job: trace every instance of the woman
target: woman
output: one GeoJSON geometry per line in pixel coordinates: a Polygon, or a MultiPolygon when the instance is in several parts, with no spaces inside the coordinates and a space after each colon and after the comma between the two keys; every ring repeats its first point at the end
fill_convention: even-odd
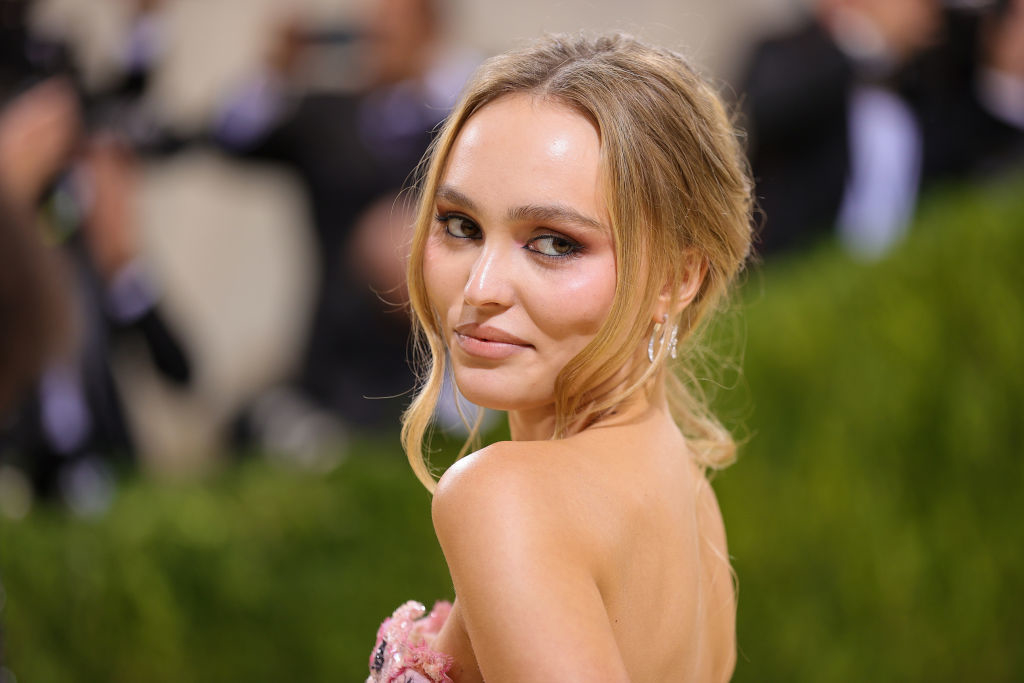
{"type": "Polygon", "coordinates": [[[429,356],[428,373],[404,420],[403,443],[416,474],[434,493],[432,518],[454,582],[456,600],[417,622],[423,607],[408,602],[383,624],[370,660],[372,681],[705,681],[729,679],[735,659],[735,599],[722,519],[704,472],[730,463],[735,449],[729,435],[667,366],[711,310],[746,259],[750,245],[750,183],[733,129],[717,95],[676,55],[619,35],[591,39],[555,35],[523,51],[492,59],[482,67],[441,131],[428,159],[409,267],[410,301],[429,356]],[[460,459],[436,484],[422,456],[425,433],[449,362],[460,391],[476,404],[508,412],[512,441],[495,443],[460,459]]]}

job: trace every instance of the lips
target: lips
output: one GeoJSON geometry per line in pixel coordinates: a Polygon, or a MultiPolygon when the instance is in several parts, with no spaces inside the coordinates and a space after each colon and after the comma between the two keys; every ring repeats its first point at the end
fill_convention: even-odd
{"type": "Polygon", "coordinates": [[[528,342],[498,328],[482,325],[475,323],[465,323],[455,327],[455,332],[460,335],[474,338],[480,341],[510,344],[521,346],[531,346],[528,342]]]}
{"type": "Polygon", "coordinates": [[[532,347],[529,343],[499,328],[472,323],[466,323],[455,327],[455,336],[458,346],[469,355],[492,359],[502,359],[532,347]]]}

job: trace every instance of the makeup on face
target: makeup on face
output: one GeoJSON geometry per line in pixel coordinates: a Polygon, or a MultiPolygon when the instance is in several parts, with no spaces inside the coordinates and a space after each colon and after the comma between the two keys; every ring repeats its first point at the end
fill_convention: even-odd
{"type": "Polygon", "coordinates": [[[614,294],[616,277],[614,247],[600,176],[600,140],[592,122],[560,103],[520,94],[504,97],[483,107],[471,117],[453,144],[435,199],[436,218],[424,252],[424,276],[430,301],[441,317],[457,384],[466,397],[480,405],[505,410],[536,408],[553,404],[555,377],[594,337],[607,316],[614,294]]]}

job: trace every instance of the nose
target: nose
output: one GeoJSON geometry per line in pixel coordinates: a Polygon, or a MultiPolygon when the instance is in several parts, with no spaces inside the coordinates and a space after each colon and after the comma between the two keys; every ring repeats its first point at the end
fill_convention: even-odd
{"type": "Polygon", "coordinates": [[[480,307],[495,306],[510,307],[514,299],[514,255],[512,247],[493,240],[482,247],[472,267],[464,289],[464,301],[471,306],[480,307]]]}

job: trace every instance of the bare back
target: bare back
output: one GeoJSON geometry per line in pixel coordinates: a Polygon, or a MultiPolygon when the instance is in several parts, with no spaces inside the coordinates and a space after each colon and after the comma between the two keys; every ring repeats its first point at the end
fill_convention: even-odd
{"type": "MultiPolygon", "coordinates": [[[[629,681],[722,681],[731,677],[735,654],[735,600],[722,520],[712,489],[689,456],[685,441],[664,411],[650,410],[638,420],[614,426],[594,427],[561,441],[506,443],[499,456],[486,462],[493,453],[482,453],[480,462],[468,462],[464,468],[507,468],[533,481],[528,489],[543,502],[540,512],[549,528],[565,535],[549,546],[565,556],[558,559],[579,570],[558,587],[568,602],[576,584],[593,583],[599,603],[589,617],[603,620],[629,681]]],[[[455,681],[482,681],[476,658],[490,644],[471,641],[459,595],[459,567],[451,566],[457,592],[456,608],[435,646],[454,655],[458,663],[455,681]]],[[[450,563],[461,561],[450,556],[445,536],[459,531],[438,531],[450,563]]],[[[535,613],[552,608],[549,602],[535,605],[535,613]]],[[[536,581],[543,584],[549,575],[541,572],[536,581]]],[[[539,674],[534,680],[560,680],[539,674]]],[[[541,596],[547,587],[539,584],[536,589],[541,596]]],[[[603,671],[590,671],[604,681],[603,671]]]]}
{"type": "Polygon", "coordinates": [[[598,579],[619,648],[634,681],[726,681],[733,671],[735,647],[735,595],[722,518],[712,489],[687,452],[685,442],[672,423],[611,428],[615,432],[602,434],[600,430],[580,435],[593,443],[595,459],[609,459],[603,473],[606,500],[593,499],[594,506],[614,505],[621,515],[606,527],[607,554],[598,579]]]}

